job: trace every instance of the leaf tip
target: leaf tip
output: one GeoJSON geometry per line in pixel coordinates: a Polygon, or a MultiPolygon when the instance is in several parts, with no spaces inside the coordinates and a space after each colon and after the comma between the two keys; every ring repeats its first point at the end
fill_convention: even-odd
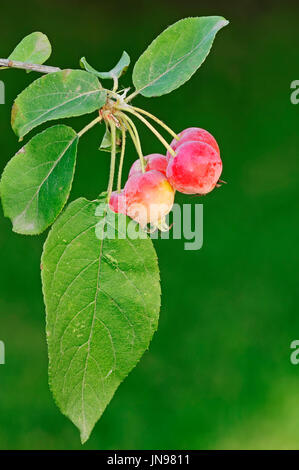
{"type": "Polygon", "coordinates": [[[84,69],[85,69],[86,59],[84,55],[82,58],[81,56],[79,63],[81,68],[84,69]]]}
{"type": "Polygon", "coordinates": [[[230,21],[223,17],[220,17],[220,26],[221,28],[227,26],[230,22],[230,21]]]}

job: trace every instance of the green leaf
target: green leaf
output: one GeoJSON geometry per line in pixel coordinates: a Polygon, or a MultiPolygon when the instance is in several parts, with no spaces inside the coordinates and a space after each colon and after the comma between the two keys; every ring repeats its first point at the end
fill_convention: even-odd
{"type": "MultiPolygon", "coordinates": [[[[108,152],[110,153],[112,149],[112,144],[111,133],[108,127],[109,126],[106,126],[106,130],[99,148],[99,150],[108,152]]],[[[116,128],[116,152],[120,152],[121,151],[122,137],[122,133],[120,129],[116,128]]]]}
{"type": "Polygon", "coordinates": [[[211,48],[216,33],[223,27],[228,24],[228,21],[222,17],[216,16],[200,17],[182,19],[169,27],[157,37],[140,57],[135,65],[133,72],[133,82],[137,92],[147,97],[158,96],[171,92],[189,80],[206,58],[211,48]]]}
{"type": "Polygon", "coordinates": [[[51,45],[46,35],[40,32],[34,32],[25,37],[21,41],[7,59],[17,61],[38,64],[42,64],[50,57],[52,50],[51,45]]]}
{"type": "Polygon", "coordinates": [[[99,77],[103,79],[115,79],[120,77],[127,69],[130,63],[130,58],[126,51],[124,51],[120,59],[113,69],[112,69],[108,72],[99,72],[99,77]]]}
{"type": "Polygon", "coordinates": [[[74,130],[64,125],[56,125],[35,136],[13,157],[4,170],[0,184],[0,192],[5,216],[11,219],[14,232],[30,235],[38,234],[45,230],[49,225],[53,223],[67,201],[71,188],[75,167],[78,137],[74,130]]]}
{"type": "Polygon", "coordinates": [[[12,127],[15,133],[21,138],[38,125],[53,119],[66,118],[90,113],[99,109],[105,104],[106,98],[106,94],[101,88],[101,86],[97,78],[87,72],[79,70],[64,70],[59,72],[51,73],[40,78],[35,81],[20,94],[16,99],[12,109],[12,127]]]}
{"type": "Polygon", "coordinates": [[[100,72],[96,70],[90,65],[89,65],[84,56],[80,60],[80,64],[82,68],[91,73],[92,73],[98,77],[104,79],[118,79],[127,69],[130,63],[130,58],[128,54],[124,51],[120,59],[114,68],[109,71],[110,72],[100,72]]]}
{"type": "Polygon", "coordinates": [[[61,410],[80,430],[82,443],[87,440],[95,424],[104,411],[119,385],[137,363],[148,347],[153,334],[157,328],[160,304],[160,292],[159,273],[156,256],[151,240],[147,237],[133,240],[124,236],[126,223],[135,223],[123,216],[117,216],[117,229],[115,238],[104,237],[104,233],[113,227],[114,213],[106,209],[103,200],[91,202],[81,198],[69,205],[53,226],[46,241],[42,258],[42,276],[44,297],[46,306],[50,385],[56,401],[61,410]]]}
{"type": "Polygon", "coordinates": [[[82,57],[80,60],[80,64],[81,68],[85,69],[88,72],[98,77],[100,76],[100,72],[99,72],[95,69],[86,61],[85,57],[82,57]]]}

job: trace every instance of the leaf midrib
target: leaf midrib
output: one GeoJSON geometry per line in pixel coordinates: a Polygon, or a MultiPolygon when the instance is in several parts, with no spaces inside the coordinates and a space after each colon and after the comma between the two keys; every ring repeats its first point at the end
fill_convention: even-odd
{"type": "MultiPolygon", "coordinates": [[[[85,409],[84,394],[86,374],[88,362],[90,355],[90,344],[93,332],[94,325],[96,317],[97,299],[98,299],[99,287],[100,272],[102,260],[103,248],[104,241],[103,237],[104,229],[106,221],[107,212],[106,210],[104,217],[103,216],[104,222],[102,225],[102,232],[100,248],[99,257],[97,276],[97,281],[95,297],[94,302],[94,306],[93,315],[88,342],[87,341],[88,347],[85,362],[84,372],[83,375],[81,389],[81,401],[83,425],[84,435],[86,435],[86,418],[85,409]]],[[[113,343],[112,346],[113,348],[113,343]]]]}
{"type": "Polygon", "coordinates": [[[22,212],[17,216],[16,216],[14,220],[21,217],[24,213],[26,213],[32,202],[39,194],[41,188],[50,176],[58,164],[64,156],[65,154],[74,142],[78,137],[77,134],[76,134],[68,145],[64,150],[61,155],[56,161],[55,159],[55,163],[50,170],[46,176],[38,187],[36,191],[22,212]]]}
{"type": "MultiPolygon", "coordinates": [[[[213,33],[217,26],[218,26],[219,22],[210,30],[210,31],[200,42],[199,44],[186,54],[182,57],[177,60],[170,68],[166,70],[158,76],[148,83],[141,88],[140,88],[135,91],[139,93],[143,90],[151,86],[165,75],[168,73],[183,61],[197,49],[201,46],[202,46],[209,36],[213,33]]],[[[220,21],[224,22],[224,19],[220,21]]]]}
{"type": "Polygon", "coordinates": [[[41,119],[48,114],[55,110],[58,110],[59,108],[68,104],[71,102],[83,97],[97,93],[103,91],[100,89],[96,89],[96,90],[85,92],[59,104],[49,109],[45,112],[41,114],[40,114],[34,119],[30,121],[25,125],[20,128],[26,131],[25,132],[24,135],[22,132],[22,136],[23,136],[28,132],[27,129],[31,130],[32,128],[32,124],[41,119]]]}

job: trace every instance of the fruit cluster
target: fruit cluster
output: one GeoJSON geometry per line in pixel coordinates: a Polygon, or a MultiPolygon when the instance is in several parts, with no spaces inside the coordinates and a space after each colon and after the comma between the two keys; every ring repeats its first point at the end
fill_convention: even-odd
{"type": "Polygon", "coordinates": [[[143,227],[150,224],[163,230],[165,217],[170,211],[173,206],[175,191],[187,194],[193,194],[204,195],[212,191],[218,183],[222,170],[222,163],[218,145],[214,137],[206,130],[193,127],[184,130],[178,134],[178,139],[173,139],[170,146],[175,153],[174,157],[168,150],[166,156],[159,154],[151,154],[144,157],[145,169],[143,173],[140,160],[135,161],[130,170],[128,179],[123,190],[112,192],[109,204],[110,208],[116,213],[121,213],[127,215],[136,221],[143,227]]]}

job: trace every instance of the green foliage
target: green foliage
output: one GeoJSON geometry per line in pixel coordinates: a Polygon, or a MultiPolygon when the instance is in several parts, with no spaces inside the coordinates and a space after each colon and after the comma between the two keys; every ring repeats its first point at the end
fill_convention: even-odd
{"type": "MultiPolygon", "coordinates": [[[[34,128],[52,120],[74,117],[96,112],[98,116],[77,133],[69,127],[60,124],[49,128],[33,137],[7,164],[0,183],[0,192],[5,215],[11,219],[14,232],[31,235],[41,233],[56,220],[45,243],[42,259],[42,280],[46,308],[50,382],[54,397],[61,410],[80,430],[82,442],[85,442],[121,382],[137,363],[147,348],[157,327],[160,305],[160,281],[156,255],[151,241],[143,230],[141,238],[127,236],[127,227],[136,229],[137,225],[122,215],[116,216],[107,206],[115,178],[115,152],[121,150],[117,188],[121,190],[122,172],[127,130],[142,162],[142,148],[137,129],[131,117],[138,118],[150,128],[168,150],[169,144],[144,117],[142,111],[174,136],[174,132],[158,118],[129,104],[130,100],[139,93],[145,96],[158,96],[172,91],[187,81],[203,62],[208,54],[217,31],[228,23],[223,17],[186,18],[171,26],[156,39],[138,60],[133,70],[133,82],[137,90],[126,98],[127,90],[118,91],[118,79],[127,69],[131,61],[126,51],[110,72],[98,72],[82,58],[79,65],[86,70],[65,70],[49,73],[52,69],[41,66],[34,69],[48,74],[37,79],[16,97],[12,112],[12,128],[20,140],[34,128]],[[57,219],[69,196],[74,176],[78,139],[101,120],[105,122],[107,129],[99,149],[111,152],[110,174],[107,193],[98,200],[91,202],[81,198],[71,203],[57,219]],[[113,90],[105,89],[97,78],[113,80],[113,90]],[[115,237],[105,236],[116,225],[115,237]]],[[[47,38],[41,33],[33,33],[22,40],[9,58],[20,61],[41,64],[50,56],[51,47],[47,38]]]]}
{"type": "Polygon", "coordinates": [[[113,223],[115,214],[105,208],[105,198],[91,202],[81,198],[68,205],[67,209],[54,224],[46,242],[42,258],[42,276],[47,315],[47,331],[50,365],[50,384],[57,403],[63,413],[69,417],[80,430],[82,442],[87,440],[94,425],[101,415],[121,382],[136,364],[148,346],[153,334],[157,327],[160,304],[159,272],[155,252],[150,239],[129,240],[119,226],[124,230],[127,223],[125,215],[117,218],[117,230],[115,239],[104,237],[104,233],[113,223]],[[104,211],[96,211],[102,207],[104,211]]]}
{"type": "Polygon", "coordinates": [[[81,68],[85,69],[88,72],[98,77],[100,77],[100,72],[99,72],[90,65],[87,61],[85,57],[82,57],[80,60],[80,64],[81,68]]]}
{"type": "Polygon", "coordinates": [[[22,137],[35,127],[47,121],[62,118],[78,116],[95,111],[103,106],[106,100],[106,93],[101,88],[99,82],[96,77],[84,71],[76,70],[63,70],[63,71],[52,73],[39,78],[26,88],[16,99],[12,109],[12,127],[17,136],[22,137]]]}
{"type": "Polygon", "coordinates": [[[39,234],[52,224],[68,199],[74,174],[78,139],[76,132],[68,126],[58,125],[50,128],[32,138],[11,160],[5,168],[0,185],[4,214],[12,220],[14,232],[30,235],[39,234]]]}
{"type": "Polygon", "coordinates": [[[130,58],[128,54],[124,51],[120,59],[113,69],[112,69],[108,72],[99,72],[96,70],[90,65],[89,65],[84,56],[80,60],[80,64],[82,68],[100,78],[105,79],[118,79],[121,75],[125,73],[130,63],[130,58]]]}
{"type": "Polygon", "coordinates": [[[116,79],[120,77],[127,69],[130,63],[130,58],[128,54],[124,51],[120,59],[113,69],[112,69],[108,72],[99,72],[99,77],[103,79],[116,79]]]}
{"type": "Polygon", "coordinates": [[[228,21],[221,17],[216,16],[214,17],[204,17],[183,19],[174,24],[169,27],[157,37],[140,57],[135,65],[133,72],[133,83],[139,93],[147,97],[160,96],[174,90],[189,80],[203,62],[210,51],[216,33],[223,27],[228,24],[228,21]]]}
{"type": "Polygon", "coordinates": [[[46,35],[40,32],[34,32],[23,38],[22,40],[15,48],[8,58],[8,59],[16,61],[32,63],[37,64],[42,64],[50,57],[52,50],[51,45],[46,35]]]}

